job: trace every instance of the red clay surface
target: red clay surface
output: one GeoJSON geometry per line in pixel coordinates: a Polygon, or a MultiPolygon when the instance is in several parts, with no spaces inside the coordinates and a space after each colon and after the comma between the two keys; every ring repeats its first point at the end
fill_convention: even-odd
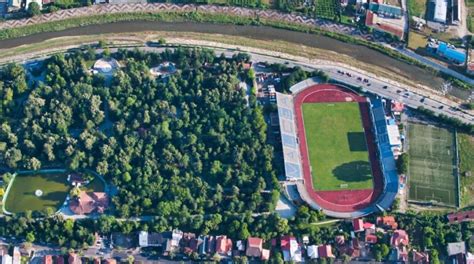
{"type": "Polygon", "coordinates": [[[338,86],[324,84],[326,85],[315,85],[307,88],[296,95],[294,99],[294,103],[299,143],[301,155],[305,186],[310,197],[320,206],[325,209],[337,212],[353,212],[364,208],[370,205],[378,198],[383,188],[383,179],[380,166],[377,160],[376,151],[369,110],[369,105],[365,97],[360,96],[349,90],[338,86]],[[372,170],[373,178],[373,189],[359,190],[314,191],[313,187],[304,127],[303,123],[302,106],[303,103],[317,103],[348,102],[346,101],[359,102],[360,109],[368,147],[369,158],[372,170]]]}

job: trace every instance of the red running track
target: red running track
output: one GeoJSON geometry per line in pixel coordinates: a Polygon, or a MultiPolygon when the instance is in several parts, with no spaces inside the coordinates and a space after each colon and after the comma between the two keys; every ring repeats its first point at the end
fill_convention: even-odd
{"type": "Polygon", "coordinates": [[[296,95],[294,99],[294,103],[298,136],[301,155],[305,186],[310,196],[321,208],[337,212],[351,212],[365,208],[374,203],[381,193],[383,188],[383,179],[381,169],[377,159],[375,142],[369,110],[369,105],[365,97],[360,96],[349,90],[338,86],[324,84],[326,85],[315,85],[307,88],[296,95]],[[361,115],[367,143],[369,156],[373,177],[373,189],[355,190],[314,191],[313,187],[308,154],[305,132],[303,123],[302,106],[303,103],[313,103],[350,102],[358,102],[360,107],[361,115]]]}

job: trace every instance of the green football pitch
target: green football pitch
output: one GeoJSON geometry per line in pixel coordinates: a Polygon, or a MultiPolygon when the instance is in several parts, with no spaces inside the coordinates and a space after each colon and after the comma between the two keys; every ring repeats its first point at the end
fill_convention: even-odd
{"type": "Polygon", "coordinates": [[[359,104],[354,102],[344,102],[340,103],[304,103],[302,106],[304,124],[313,184],[313,188],[320,191],[325,190],[348,190],[371,189],[373,186],[372,175],[364,129],[363,129],[359,104]]]}
{"type": "Polygon", "coordinates": [[[414,123],[409,123],[408,129],[409,149],[409,173],[408,177],[409,191],[409,200],[433,202],[454,206],[458,206],[457,177],[455,167],[455,153],[456,149],[455,146],[454,133],[444,128],[414,123]]]}

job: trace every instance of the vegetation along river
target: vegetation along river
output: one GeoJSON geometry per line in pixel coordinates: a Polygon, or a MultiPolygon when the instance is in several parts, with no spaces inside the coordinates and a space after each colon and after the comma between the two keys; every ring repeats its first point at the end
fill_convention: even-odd
{"type": "MultiPolygon", "coordinates": [[[[144,31],[170,31],[183,32],[212,33],[232,35],[246,37],[263,40],[271,40],[278,39],[284,41],[301,44],[308,46],[332,51],[350,56],[365,63],[375,65],[392,71],[404,77],[412,80],[416,80],[420,83],[436,89],[441,89],[443,85],[443,80],[426,70],[420,68],[397,60],[363,46],[342,42],[328,37],[317,35],[263,26],[244,26],[219,24],[188,22],[161,22],[139,21],[129,21],[98,25],[92,25],[64,30],[62,31],[41,33],[13,39],[1,40],[0,47],[5,48],[10,48],[26,44],[31,44],[58,37],[68,36],[89,35],[109,33],[141,32],[144,31]]],[[[449,92],[460,98],[466,98],[471,94],[467,91],[456,90],[449,92]]]]}

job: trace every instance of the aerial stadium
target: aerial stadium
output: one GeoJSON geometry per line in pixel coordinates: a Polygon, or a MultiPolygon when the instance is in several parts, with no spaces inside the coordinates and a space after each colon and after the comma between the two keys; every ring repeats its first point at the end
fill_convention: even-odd
{"type": "Polygon", "coordinates": [[[387,125],[382,99],[377,98],[369,99],[344,86],[328,84],[319,84],[313,79],[308,79],[293,86],[291,95],[277,93],[277,102],[285,167],[286,181],[295,182],[301,199],[317,210],[321,210],[329,216],[341,218],[354,218],[385,210],[391,206],[398,190],[398,180],[393,153],[388,142],[387,125]]]}

